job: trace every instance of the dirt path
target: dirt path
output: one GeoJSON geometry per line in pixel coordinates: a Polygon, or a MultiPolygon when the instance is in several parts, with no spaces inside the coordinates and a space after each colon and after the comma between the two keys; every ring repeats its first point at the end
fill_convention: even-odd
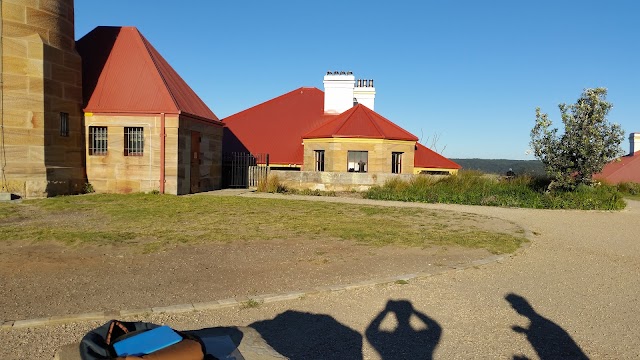
{"type": "MultiPolygon", "coordinates": [[[[503,262],[412,281],[406,285],[394,284],[309,296],[302,299],[262,305],[253,309],[229,309],[173,315],[149,315],[144,320],[169,324],[177,328],[190,329],[214,326],[251,325],[277,350],[294,359],[362,358],[367,359],[428,357],[432,352],[435,358],[449,359],[540,358],[565,358],[626,359],[637,358],[640,346],[640,246],[637,225],[640,221],[640,203],[631,201],[629,207],[621,212],[554,211],[442,205],[402,204],[402,206],[420,206],[489,215],[520,223],[535,234],[531,248],[503,262]],[[395,312],[396,316],[386,316],[388,311],[395,312]],[[399,322],[407,317],[409,323],[399,322]]],[[[0,349],[0,358],[50,358],[58,344],[76,341],[89,329],[96,326],[95,321],[50,327],[6,331],[0,332],[0,341],[10,345],[0,349]]],[[[368,203],[355,199],[312,198],[306,200],[368,203]]],[[[374,202],[380,205],[397,207],[398,203],[374,202]]]]}

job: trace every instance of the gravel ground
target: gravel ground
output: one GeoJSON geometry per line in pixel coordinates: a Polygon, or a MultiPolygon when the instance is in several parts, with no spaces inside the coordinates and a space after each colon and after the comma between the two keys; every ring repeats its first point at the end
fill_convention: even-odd
{"type": "MultiPolygon", "coordinates": [[[[195,329],[218,326],[251,325],[277,350],[292,359],[393,359],[434,357],[448,359],[540,358],[544,359],[563,358],[626,359],[637,358],[640,353],[640,278],[640,245],[637,227],[640,216],[640,202],[630,201],[627,209],[621,212],[537,210],[441,205],[401,204],[467,212],[498,217],[521,224],[534,234],[532,246],[503,262],[411,281],[407,285],[390,284],[337,292],[310,295],[301,299],[267,304],[248,309],[231,308],[214,311],[179,314],[154,314],[136,319],[168,324],[179,329],[195,329]]],[[[99,324],[94,321],[36,328],[4,330],[0,332],[0,359],[50,359],[58,346],[79,340],[85,332],[99,324]]],[[[317,201],[369,202],[356,199],[311,198],[317,201]]],[[[399,203],[383,203],[394,207],[399,203]]]]}

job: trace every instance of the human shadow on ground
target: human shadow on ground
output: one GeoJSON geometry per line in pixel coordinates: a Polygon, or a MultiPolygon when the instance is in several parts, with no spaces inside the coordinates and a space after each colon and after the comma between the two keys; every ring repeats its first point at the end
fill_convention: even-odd
{"type": "Polygon", "coordinates": [[[249,325],[260,333],[264,340],[276,351],[292,360],[301,359],[362,359],[362,337],[359,333],[340,323],[329,315],[308,313],[289,310],[278,315],[274,319],[256,322],[249,325]]]}
{"type": "Polygon", "coordinates": [[[377,315],[366,330],[366,335],[367,339],[383,359],[433,359],[433,353],[439,342],[442,332],[442,328],[437,322],[426,315],[414,309],[410,301],[404,300],[389,300],[384,310],[377,315]],[[390,314],[394,314],[398,325],[391,331],[381,330],[382,321],[390,314]],[[419,329],[414,329],[410,321],[413,315],[419,321],[414,321],[415,326],[419,329]]]}
{"type": "MultiPolygon", "coordinates": [[[[510,293],[505,296],[506,301],[508,301],[514,310],[519,314],[526,317],[530,320],[530,324],[528,328],[524,328],[519,326],[512,326],[513,331],[525,335],[527,339],[535,350],[541,360],[552,359],[588,359],[588,358],[567,332],[554,322],[537,313],[525,298],[516,294],[510,293]]],[[[525,357],[516,355],[513,359],[525,359],[525,357]]]]}
{"type": "Polygon", "coordinates": [[[222,357],[225,356],[242,358],[238,350],[243,339],[244,335],[242,331],[235,327],[213,327],[211,328],[204,328],[197,330],[189,330],[181,332],[188,336],[193,336],[199,339],[204,346],[205,354],[204,360],[218,359],[214,355],[222,357]],[[216,353],[210,353],[209,350],[207,338],[219,338],[222,337],[228,337],[232,343],[221,342],[220,340],[213,342],[216,353]]]}

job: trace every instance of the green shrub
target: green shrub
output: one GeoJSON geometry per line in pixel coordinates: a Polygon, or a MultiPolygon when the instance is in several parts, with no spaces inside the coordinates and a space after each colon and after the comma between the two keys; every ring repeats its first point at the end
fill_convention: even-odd
{"type": "Polygon", "coordinates": [[[88,182],[84,184],[83,191],[84,194],[94,193],[95,191],[91,183],[88,182]]]}
{"type": "Polygon", "coordinates": [[[622,182],[624,183],[619,183],[617,186],[618,190],[624,194],[629,195],[640,195],[640,183],[630,182],[622,182]]]}
{"type": "Polygon", "coordinates": [[[408,182],[395,178],[389,181],[382,186],[375,186],[365,193],[365,197],[370,199],[393,200],[435,203],[447,203],[473,205],[559,209],[611,210],[622,209],[625,205],[622,192],[614,186],[605,185],[593,186],[582,185],[571,191],[547,191],[550,180],[545,177],[522,176],[511,179],[506,179],[494,176],[489,176],[477,171],[461,171],[456,175],[438,179],[428,177],[418,176],[408,182]]]}

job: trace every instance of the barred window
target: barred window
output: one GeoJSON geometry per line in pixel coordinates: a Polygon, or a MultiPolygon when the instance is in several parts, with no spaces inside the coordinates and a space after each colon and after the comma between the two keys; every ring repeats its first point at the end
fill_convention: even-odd
{"type": "Polygon", "coordinates": [[[107,127],[89,126],[89,155],[107,155],[107,127]]]}
{"type": "Polygon", "coordinates": [[[325,167],[325,151],[323,150],[315,150],[315,171],[324,171],[325,167]]]}
{"type": "Polygon", "coordinates": [[[402,152],[392,152],[392,160],[391,167],[392,165],[392,170],[391,172],[395,174],[399,174],[401,173],[402,165],[402,152]]]}
{"type": "Polygon", "coordinates": [[[64,137],[68,137],[69,135],[69,114],[65,112],[60,112],[60,136],[64,137]]]}
{"type": "Polygon", "coordinates": [[[368,164],[368,151],[348,151],[348,172],[359,172],[366,173],[368,169],[367,162],[368,164]]]}
{"type": "Polygon", "coordinates": [[[144,142],[144,133],[142,127],[124,127],[124,141],[125,145],[124,154],[126,156],[143,156],[144,142]]]}

